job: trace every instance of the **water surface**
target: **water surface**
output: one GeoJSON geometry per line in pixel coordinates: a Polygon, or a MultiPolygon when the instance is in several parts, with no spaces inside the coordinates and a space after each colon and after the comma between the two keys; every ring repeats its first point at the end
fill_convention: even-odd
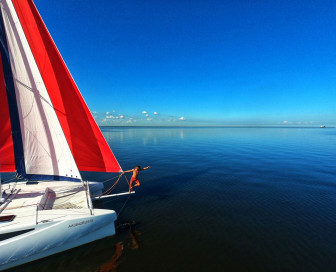
{"type": "MultiPolygon", "coordinates": [[[[140,173],[141,186],[135,189],[137,194],[95,204],[101,207],[116,210],[119,214],[115,236],[21,267],[19,271],[43,271],[47,266],[50,271],[205,271],[336,271],[336,185],[336,129],[302,128],[102,128],[103,133],[123,169],[128,170],[137,165],[145,166],[150,165],[151,169],[140,173]]],[[[111,174],[84,173],[84,178],[105,181],[111,174]]],[[[122,180],[115,191],[127,190],[126,180],[122,180]]],[[[106,190],[113,184],[112,180],[105,183],[106,190]]]]}

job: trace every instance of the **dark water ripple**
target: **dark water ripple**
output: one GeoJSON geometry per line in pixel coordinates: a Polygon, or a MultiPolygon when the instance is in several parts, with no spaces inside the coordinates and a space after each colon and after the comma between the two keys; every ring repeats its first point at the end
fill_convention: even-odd
{"type": "MultiPolygon", "coordinates": [[[[67,271],[101,271],[106,264],[114,268],[106,271],[297,271],[336,271],[336,185],[336,129],[281,128],[104,128],[103,133],[123,168],[127,170],[139,164],[143,166],[152,165],[150,170],[142,172],[140,178],[141,184],[120,215],[117,224],[117,235],[85,247],[73,251],[70,261],[66,261],[65,253],[26,267],[36,270],[52,263],[64,263],[68,265],[67,271]],[[122,248],[120,255],[116,254],[121,244],[122,248]],[[80,265],[84,255],[85,265],[80,265]]],[[[100,203],[103,207],[120,211],[126,198],[100,203]]],[[[105,180],[107,174],[85,173],[85,178],[105,180]]],[[[120,185],[119,190],[127,190],[126,183],[120,185]]],[[[64,266],[51,265],[56,267],[54,271],[60,271],[64,266]]]]}

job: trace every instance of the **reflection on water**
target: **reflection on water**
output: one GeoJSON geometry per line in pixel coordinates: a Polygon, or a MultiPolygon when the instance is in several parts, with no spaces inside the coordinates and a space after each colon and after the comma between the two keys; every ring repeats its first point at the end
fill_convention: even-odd
{"type": "Polygon", "coordinates": [[[136,229],[136,223],[134,222],[127,222],[117,226],[117,229],[118,233],[129,230],[129,238],[131,239],[126,239],[122,242],[117,242],[115,245],[115,252],[112,256],[108,262],[100,266],[99,271],[100,272],[116,272],[120,261],[120,257],[121,257],[124,249],[124,245],[126,245],[126,248],[129,248],[133,250],[139,249],[140,245],[139,240],[141,233],[140,231],[136,229]]]}
{"type": "MultiPolygon", "coordinates": [[[[132,195],[124,207],[127,198],[108,199],[95,203],[98,207],[116,210],[118,214],[115,236],[24,266],[16,271],[45,271],[46,267],[51,271],[116,271],[120,272],[139,271],[194,271],[336,271],[336,214],[334,208],[336,204],[336,129],[280,128],[104,128],[103,133],[123,169],[131,169],[136,165],[151,166],[150,170],[141,172],[141,186],[135,188],[136,194],[132,195]]],[[[83,173],[83,179],[103,181],[111,178],[111,174],[83,173]]],[[[115,190],[124,191],[129,190],[126,181],[122,181],[115,190]]],[[[113,185],[111,181],[104,184],[106,190],[113,185]]]]}
{"type": "Polygon", "coordinates": [[[129,229],[129,236],[131,239],[131,243],[128,243],[128,247],[134,250],[134,249],[138,249],[140,246],[139,240],[141,233],[140,231],[136,229],[136,223],[134,222],[126,222],[128,223],[124,223],[117,226],[117,230],[125,230],[129,229]]]}
{"type": "Polygon", "coordinates": [[[118,265],[119,258],[120,258],[122,254],[123,246],[121,242],[119,242],[115,244],[116,250],[114,255],[112,255],[111,259],[106,263],[100,266],[101,267],[97,270],[100,272],[113,272],[117,271],[116,269],[118,265]]]}
{"type": "Polygon", "coordinates": [[[136,229],[136,223],[134,222],[127,222],[117,226],[116,228],[119,236],[121,232],[128,231],[129,233],[129,239],[126,239],[122,242],[117,242],[115,245],[115,251],[114,253],[108,261],[100,266],[98,270],[100,272],[116,272],[120,262],[121,257],[124,251],[124,245],[126,245],[125,248],[128,249],[136,250],[140,248],[139,238],[141,234],[141,232],[136,229]]]}

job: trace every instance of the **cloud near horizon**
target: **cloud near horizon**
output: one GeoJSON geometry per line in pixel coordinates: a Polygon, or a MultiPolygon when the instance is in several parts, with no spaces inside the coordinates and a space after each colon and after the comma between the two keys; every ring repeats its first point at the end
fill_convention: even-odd
{"type": "Polygon", "coordinates": [[[149,113],[145,111],[140,112],[136,115],[129,115],[112,110],[113,111],[102,112],[92,111],[93,116],[98,125],[109,126],[130,126],[134,125],[141,126],[145,126],[149,125],[154,126],[191,126],[259,126],[257,125],[266,126],[289,126],[287,127],[296,126],[315,126],[319,127],[322,125],[331,126],[333,125],[326,122],[315,120],[316,121],[298,120],[280,120],[277,122],[264,124],[256,123],[250,120],[240,120],[236,121],[231,119],[225,118],[216,120],[203,118],[199,119],[186,117],[184,116],[160,114],[157,111],[149,113]]]}
{"type": "Polygon", "coordinates": [[[157,111],[152,111],[151,115],[147,110],[140,111],[138,115],[130,115],[119,113],[115,110],[110,111],[102,112],[93,111],[93,116],[98,125],[110,126],[135,125],[133,124],[140,125],[170,125],[172,121],[177,123],[182,121],[185,125],[186,118],[182,116],[170,115],[159,114],[157,111]]]}

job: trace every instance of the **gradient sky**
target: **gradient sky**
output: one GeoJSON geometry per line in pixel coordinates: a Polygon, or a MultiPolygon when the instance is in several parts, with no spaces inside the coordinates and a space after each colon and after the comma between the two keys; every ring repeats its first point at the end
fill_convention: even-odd
{"type": "Polygon", "coordinates": [[[103,0],[97,1],[79,0],[34,0],[36,5],[89,107],[100,125],[255,125],[336,126],[336,1],[287,0],[283,1],[196,0],[192,1],[174,0],[165,1],[151,0],[103,0]]]}

